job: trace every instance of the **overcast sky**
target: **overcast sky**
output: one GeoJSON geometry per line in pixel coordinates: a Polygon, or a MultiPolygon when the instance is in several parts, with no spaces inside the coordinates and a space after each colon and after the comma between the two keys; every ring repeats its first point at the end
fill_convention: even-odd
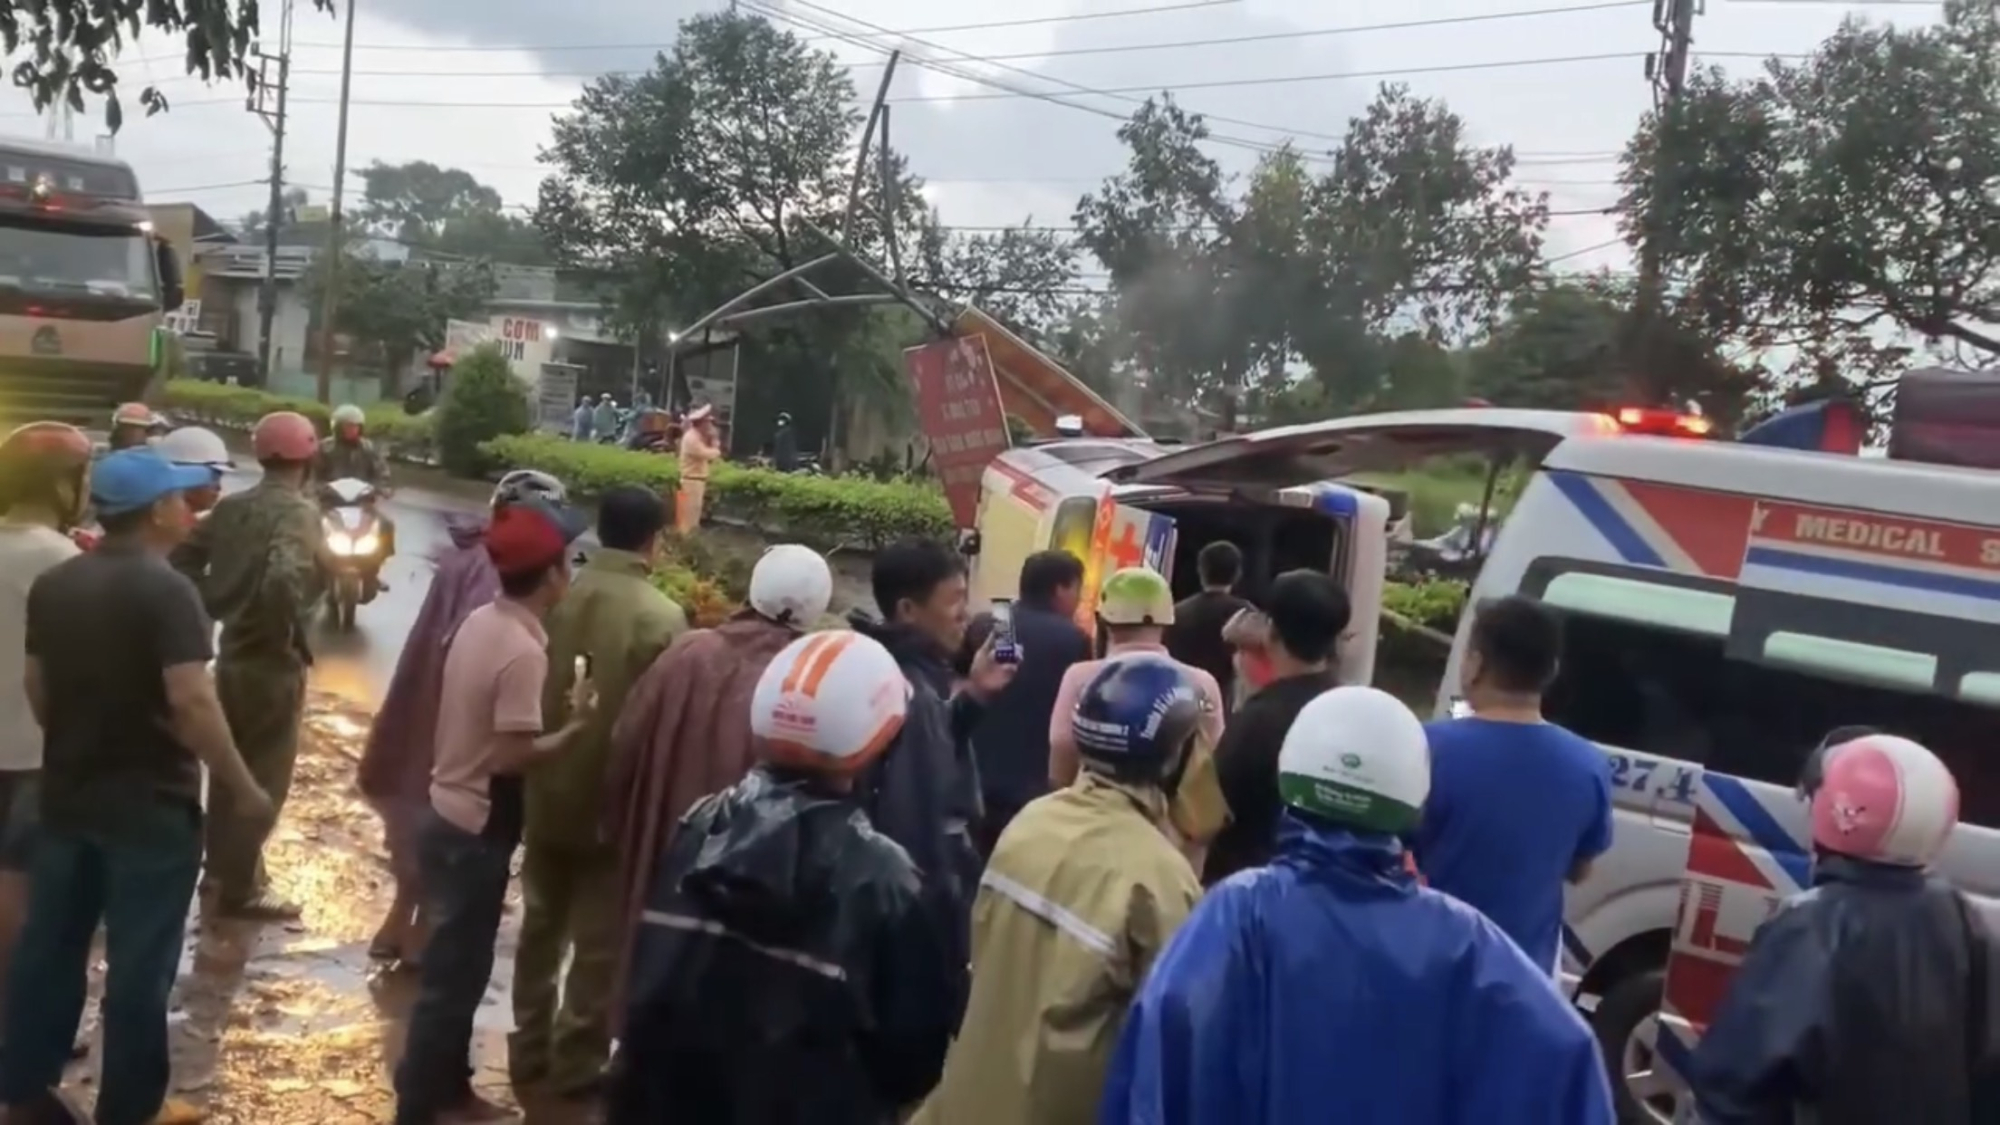
{"type": "MultiPolygon", "coordinates": [[[[1481,142],[1514,144],[1524,185],[1550,192],[1554,218],[1549,254],[1569,254],[1615,238],[1612,220],[1595,213],[1616,199],[1614,157],[1650,100],[1642,58],[1658,44],[1649,0],[1021,0],[1003,4],[941,4],[929,0],[757,0],[780,6],[799,24],[838,28],[857,43],[821,36],[852,67],[863,98],[873,94],[886,48],[900,42],[909,53],[892,86],[894,144],[929,181],[947,224],[1066,224],[1077,196],[1123,165],[1114,130],[1147,92],[1170,88],[1185,107],[1207,114],[1220,140],[1211,150],[1232,169],[1247,170],[1263,146],[1294,137],[1305,150],[1329,148],[1381,81],[1402,81],[1458,110],[1481,142]],[[909,64],[912,58],[1061,99],[1065,106],[909,64]],[[883,34],[910,30],[919,42],[883,34]]],[[[560,5],[530,0],[359,0],[348,166],[422,159],[469,170],[516,204],[532,203],[550,120],[596,74],[646,68],[686,14],[723,7],[726,0],[598,0],[560,5]]],[[[176,104],[167,115],[129,120],[116,142],[153,200],[192,200],[227,221],[261,205],[271,134],[243,105],[243,91],[183,77],[174,44],[154,37],[135,45],[121,71],[129,92],[156,81],[176,104]]],[[[1938,5],[1901,3],[1839,4],[1797,0],[1710,0],[1696,27],[1697,59],[1748,72],[1761,54],[1806,52],[1851,12],[1898,23],[1935,20],[1938,5]]],[[[323,200],[331,186],[340,57],[338,22],[299,3],[287,177],[323,200]]],[[[23,95],[0,90],[0,128],[11,134],[43,135],[23,95]]],[[[1628,265],[1622,245],[1572,256],[1564,266],[1628,265]]],[[[95,115],[75,122],[79,141],[100,131],[95,115]]],[[[264,0],[266,23],[275,41],[279,4],[264,0]]]]}

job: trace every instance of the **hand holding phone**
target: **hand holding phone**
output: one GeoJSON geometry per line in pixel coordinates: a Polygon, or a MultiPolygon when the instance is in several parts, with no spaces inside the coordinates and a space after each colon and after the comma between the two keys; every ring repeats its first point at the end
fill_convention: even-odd
{"type": "Polygon", "coordinates": [[[1015,633],[1011,602],[999,601],[992,606],[993,629],[990,641],[994,661],[1003,664],[1018,664],[1020,660],[1020,649],[1015,633]]]}

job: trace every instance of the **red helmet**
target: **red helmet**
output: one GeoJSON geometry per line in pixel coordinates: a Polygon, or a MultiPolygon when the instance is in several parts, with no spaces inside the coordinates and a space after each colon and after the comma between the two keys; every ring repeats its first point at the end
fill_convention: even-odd
{"type": "Polygon", "coordinates": [[[128,402],[117,407],[112,418],[113,427],[128,426],[150,429],[164,425],[164,421],[145,404],[137,402],[128,402]]]}
{"type": "Polygon", "coordinates": [[[30,501],[52,503],[64,520],[72,524],[80,519],[87,495],[86,481],[94,452],[91,440],[77,427],[57,422],[33,422],[18,427],[0,441],[0,510],[30,501]]]}
{"type": "Polygon", "coordinates": [[[259,462],[304,462],[313,460],[318,451],[319,439],[313,423],[303,415],[292,411],[278,411],[266,415],[257,422],[252,434],[253,454],[259,462]]]}

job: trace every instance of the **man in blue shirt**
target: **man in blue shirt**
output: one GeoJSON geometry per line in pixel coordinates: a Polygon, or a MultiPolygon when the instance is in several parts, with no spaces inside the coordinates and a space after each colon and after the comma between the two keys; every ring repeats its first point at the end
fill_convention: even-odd
{"type": "Polygon", "coordinates": [[[1611,846],[1612,824],[1609,765],[1596,745],[1542,717],[1542,697],[1557,675],[1562,627],[1553,612],[1526,597],[1506,597],[1479,607],[1459,673],[1470,716],[1434,722],[1426,726],[1433,760],[1432,788],[1412,844],[1418,864],[1430,885],[1479,909],[1522,948],[1531,960],[1555,973],[1559,968],[1564,883],[1583,881],[1593,860],[1611,846]]]}

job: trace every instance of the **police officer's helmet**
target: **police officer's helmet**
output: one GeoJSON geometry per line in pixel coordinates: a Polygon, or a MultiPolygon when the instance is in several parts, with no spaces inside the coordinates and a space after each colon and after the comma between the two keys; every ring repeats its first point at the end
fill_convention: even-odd
{"type": "Polygon", "coordinates": [[[1183,666],[1159,654],[1137,654],[1113,659],[1095,674],[1078,699],[1073,721],[1073,736],[1085,767],[1119,781],[1158,785],[1170,794],[1177,789],[1207,705],[1203,695],[1183,666]]]}

